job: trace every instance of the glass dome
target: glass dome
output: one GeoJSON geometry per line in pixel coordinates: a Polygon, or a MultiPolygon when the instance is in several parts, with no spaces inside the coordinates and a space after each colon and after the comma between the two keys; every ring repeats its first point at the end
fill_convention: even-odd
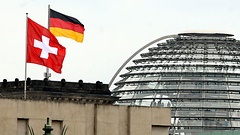
{"type": "Polygon", "coordinates": [[[134,65],[125,68],[129,71],[120,75],[121,79],[115,83],[116,87],[112,90],[113,95],[121,97],[116,104],[125,105],[167,107],[171,107],[171,121],[172,125],[169,133],[176,135],[194,135],[200,132],[206,131],[223,130],[231,130],[240,129],[240,58],[240,41],[234,39],[231,34],[213,33],[182,33],[169,39],[148,48],[148,52],[140,53],[141,58],[133,60],[134,65]]]}

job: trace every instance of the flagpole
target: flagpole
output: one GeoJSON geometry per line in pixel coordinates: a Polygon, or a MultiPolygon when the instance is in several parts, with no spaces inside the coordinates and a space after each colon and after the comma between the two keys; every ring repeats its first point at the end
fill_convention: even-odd
{"type": "MultiPolygon", "coordinates": [[[[51,78],[51,73],[49,73],[49,68],[47,66],[46,71],[46,72],[44,76],[45,78],[49,79],[50,76],[51,78]]],[[[48,5],[48,30],[50,27],[50,5],[48,5]]]]}
{"type": "Polygon", "coordinates": [[[26,91],[27,87],[26,83],[27,77],[27,45],[28,31],[28,13],[26,13],[26,39],[25,44],[26,42],[26,46],[25,53],[26,51],[25,56],[25,74],[24,87],[24,99],[26,99],[26,91]]]}

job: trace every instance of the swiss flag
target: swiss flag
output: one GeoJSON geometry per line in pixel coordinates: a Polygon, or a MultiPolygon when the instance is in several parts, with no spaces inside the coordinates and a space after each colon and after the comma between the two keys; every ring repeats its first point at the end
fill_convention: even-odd
{"type": "Polygon", "coordinates": [[[47,29],[40,25],[35,22],[29,18],[28,17],[27,32],[27,55],[26,62],[29,63],[33,63],[45,66],[49,68],[58,73],[61,73],[62,66],[66,52],[66,48],[59,44],[59,43],[55,36],[47,29]]]}

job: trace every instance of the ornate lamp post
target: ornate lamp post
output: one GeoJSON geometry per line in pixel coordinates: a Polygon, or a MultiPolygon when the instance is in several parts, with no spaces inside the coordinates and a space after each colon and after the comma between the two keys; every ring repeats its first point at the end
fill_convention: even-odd
{"type": "Polygon", "coordinates": [[[49,118],[47,118],[47,122],[44,127],[43,130],[46,132],[42,135],[52,135],[51,132],[53,129],[50,124],[49,122],[49,118]]]}
{"type": "MultiPolygon", "coordinates": [[[[45,124],[43,129],[44,133],[43,135],[53,135],[51,132],[53,129],[51,125],[50,126],[49,118],[47,118],[47,123],[45,124]]],[[[67,128],[65,124],[61,132],[61,135],[66,135],[67,128]]],[[[30,134],[31,135],[35,135],[34,131],[32,127],[28,126],[28,127],[30,134]]]]}

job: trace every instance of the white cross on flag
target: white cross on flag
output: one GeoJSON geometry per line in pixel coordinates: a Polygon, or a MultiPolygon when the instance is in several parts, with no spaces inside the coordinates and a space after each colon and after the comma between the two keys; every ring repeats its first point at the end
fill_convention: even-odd
{"type": "Polygon", "coordinates": [[[55,36],[47,29],[28,18],[27,40],[27,57],[26,62],[31,63],[33,63],[45,66],[52,69],[54,71],[58,73],[61,73],[62,65],[66,52],[66,48],[59,44],[59,43],[55,36]]]}

